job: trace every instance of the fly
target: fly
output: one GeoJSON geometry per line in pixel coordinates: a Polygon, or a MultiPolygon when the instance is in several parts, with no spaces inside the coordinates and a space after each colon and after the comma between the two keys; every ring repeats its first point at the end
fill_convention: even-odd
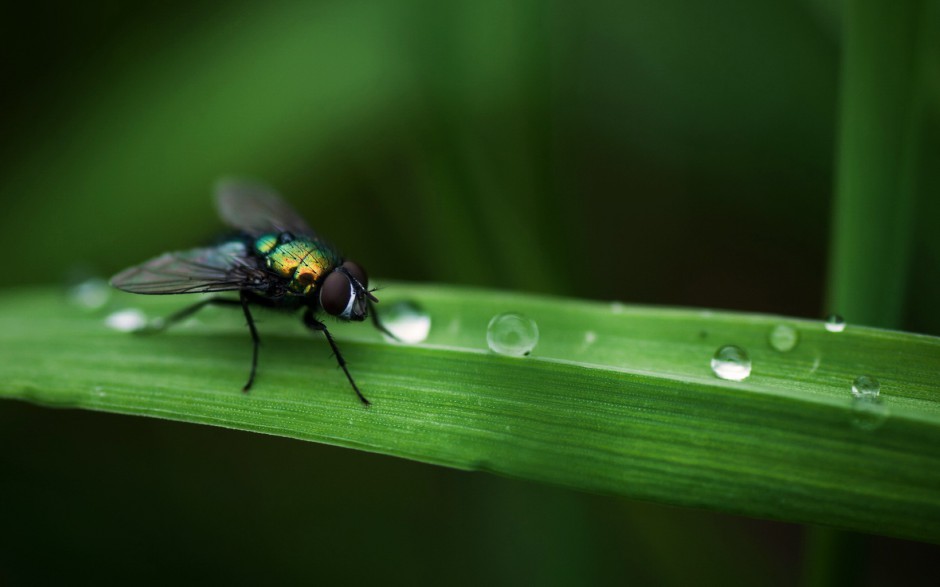
{"type": "Polygon", "coordinates": [[[375,327],[389,336],[395,338],[379,321],[373,306],[378,300],[368,288],[368,275],[361,266],[344,258],[331,246],[319,238],[295,210],[270,188],[261,184],[226,179],[217,184],[215,193],[218,212],[224,222],[239,233],[218,246],[166,253],[115,275],[111,280],[112,286],[132,293],[156,295],[198,293],[238,292],[238,299],[219,297],[207,298],[166,318],[156,328],[161,330],[190,316],[208,305],[241,307],[253,342],[251,371],[242,391],[248,392],[255,380],[260,340],[250,308],[258,305],[289,311],[303,310],[302,321],[309,329],[323,333],[355,393],[364,405],[371,405],[357,386],[331,333],[318,316],[321,311],[343,321],[363,321],[369,316],[375,327]]]}

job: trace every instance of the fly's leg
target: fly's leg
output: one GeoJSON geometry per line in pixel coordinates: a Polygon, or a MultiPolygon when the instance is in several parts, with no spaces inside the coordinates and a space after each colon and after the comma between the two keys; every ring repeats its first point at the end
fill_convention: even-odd
{"type": "Polygon", "coordinates": [[[312,330],[323,332],[330,345],[340,367],[341,367],[353,389],[362,403],[366,406],[372,405],[370,401],[366,399],[357,386],[347,368],[346,362],[328,329],[325,324],[316,319],[312,310],[308,308],[303,315],[303,320],[305,325],[312,330]]]}
{"type": "Polygon", "coordinates": [[[249,307],[249,297],[246,291],[240,291],[240,303],[242,307],[253,342],[253,349],[251,371],[247,382],[243,388],[243,392],[247,393],[253,384],[256,372],[260,340],[249,307]]]}
{"type": "Polygon", "coordinates": [[[368,310],[372,324],[378,330],[392,339],[397,342],[401,342],[401,340],[386,328],[381,322],[375,309],[375,304],[370,299],[368,302],[368,310]]]}
{"type": "Polygon", "coordinates": [[[253,349],[251,371],[247,382],[243,388],[243,392],[248,392],[252,385],[255,378],[260,340],[249,307],[249,292],[241,291],[239,300],[224,298],[211,298],[203,300],[154,323],[138,332],[147,333],[159,332],[191,316],[206,306],[212,305],[233,307],[240,306],[243,310],[253,342],[253,349]]]}
{"type": "Polygon", "coordinates": [[[171,326],[186,319],[205,307],[210,305],[227,306],[237,306],[241,305],[241,301],[225,298],[209,298],[192,305],[177,312],[165,318],[155,320],[143,328],[137,331],[139,333],[148,334],[162,331],[171,326]]]}

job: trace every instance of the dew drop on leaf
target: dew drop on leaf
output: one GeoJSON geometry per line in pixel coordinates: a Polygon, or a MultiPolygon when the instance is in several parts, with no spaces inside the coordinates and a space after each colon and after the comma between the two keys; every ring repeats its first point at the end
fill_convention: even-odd
{"type": "Polygon", "coordinates": [[[855,398],[878,398],[880,391],[880,384],[878,380],[865,374],[856,378],[853,382],[852,389],[852,393],[855,398]]]}
{"type": "Polygon", "coordinates": [[[787,352],[796,347],[799,341],[799,334],[796,329],[788,325],[780,324],[773,328],[769,336],[769,342],[774,349],[781,352],[787,352]]]}
{"type": "Polygon", "coordinates": [[[841,332],[845,329],[846,325],[845,319],[841,316],[837,314],[830,314],[825,321],[825,327],[827,331],[832,332],[841,332]]]}
{"type": "Polygon", "coordinates": [[[539,330],[535,321],[521,314],[509,312],[496,315],[490,321],[487,328],[487,343],[490,349],[499,354],[513,356],[524,356],[529,354],[537,345],[539,338],[539,330]]]}
{"type": "Polygon", "coordinates": [[[750,358],[744,349],[733,345],[727,345],[718,349],[711,360],[711,367],[716,376],[722,379],[734,381],[741,381],[745,379],[750,375],[752,366],[750,358]]]}
{"type": "Polygon", "coordinates": [[[105,319],[106,326],[114,330],[125,332],[129,332],[139,330],[143,328],[147,325],[147,317],[140,309],[124,309],[109,314],[105,319]]]}
{"type": "Polygon", "coordinates": [[[67,296],[70,303],[83,309],[90,310],[96,310],[101,308],[109,301],[112,290],[106,281],[100,278],[89,278],[68,288],[67,296]]]}
{"type": "MultiPolygon", "coordinates": [[[[430,315],[417,303],[410,301],[399,301],[383,307],[379,315],[381,323],[402,342],[413,344],[423,342],[428,336],[431,325],[430,315]]],[[[387,341],[396,342],[393,340],[386,336],[387,341]]]]}

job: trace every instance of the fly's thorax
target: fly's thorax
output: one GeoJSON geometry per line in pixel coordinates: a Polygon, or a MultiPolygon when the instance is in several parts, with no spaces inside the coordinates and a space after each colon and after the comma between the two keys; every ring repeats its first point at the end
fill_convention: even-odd
{"type": "Polygon", "coordinates": [[[308,295],[313,293],[317,284],[338,264],[335,255],[329,248],[305,238],[284,239],[284,235],[263,235],[255,241],[255,250],[264,257],[267,268],[278,275],[290,280],[288,287],[294,294],[308,295]]]}
{"type": "Polygon", "coordinates": [[[267,234],[257,238],[254,245],[257,252],[262,255],[267,255],[277,247],[279,238],[277,234],[267,234]]]}

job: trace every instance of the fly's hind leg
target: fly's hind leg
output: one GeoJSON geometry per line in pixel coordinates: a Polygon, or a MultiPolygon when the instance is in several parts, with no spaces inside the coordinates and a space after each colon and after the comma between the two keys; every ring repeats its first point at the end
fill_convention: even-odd
{"type": "Polygon", "coordinates": [[[354,391],[362,403],[366,406],[372,405],[370,401],[366,399],[359,389],[348,370],[346,362],[328,329],[325,324],[316,319],[312,310],[308,308],[303,315],[303,320],[305,325],[312,330],[323,332],[336,358],[339,365],[345,374],[354,391]]]}
{"type": "Polygon", "coordinates": [[[147,333],[159,332],[191,316],[203,308],[210,305],[234,307],[239,305],[243,310],[252,339],[253,347],[251,370],[247,383],[243,386],[243,392],[248,392],[252,385],[255,377],[257,365],[260,341],[249,306],[250,296],[249,292],[241,291],[239,300],[224,298],[209,298],[201,301],[171,315],[164,319],[156,321],[138,332],[147,333]]]}
{"type": "Polygon", "coordinates": [[[243,388],[243,392],[247,393],[253,384],[256,372],[258,357],[258,352],[260,344],[260,339],[257,332],[252,315],[249,308],[249,296],[247,292],[241,290],[240,295],[240,303],[242,307],[253,342],[253,349],[251,370],[248,380],[243,388]]]}
{"type": "Polygon", "coordinates": [[[242,303],[237,300],[222,298],[208,298],[187,307],[165,318],[159,318],[150,322],[148,325],[135,332],[145,334],[160,332],[175,324],[180,322],[191,316],[203,308],[210,305],[227,306],[237,306],[242,303]]]}

